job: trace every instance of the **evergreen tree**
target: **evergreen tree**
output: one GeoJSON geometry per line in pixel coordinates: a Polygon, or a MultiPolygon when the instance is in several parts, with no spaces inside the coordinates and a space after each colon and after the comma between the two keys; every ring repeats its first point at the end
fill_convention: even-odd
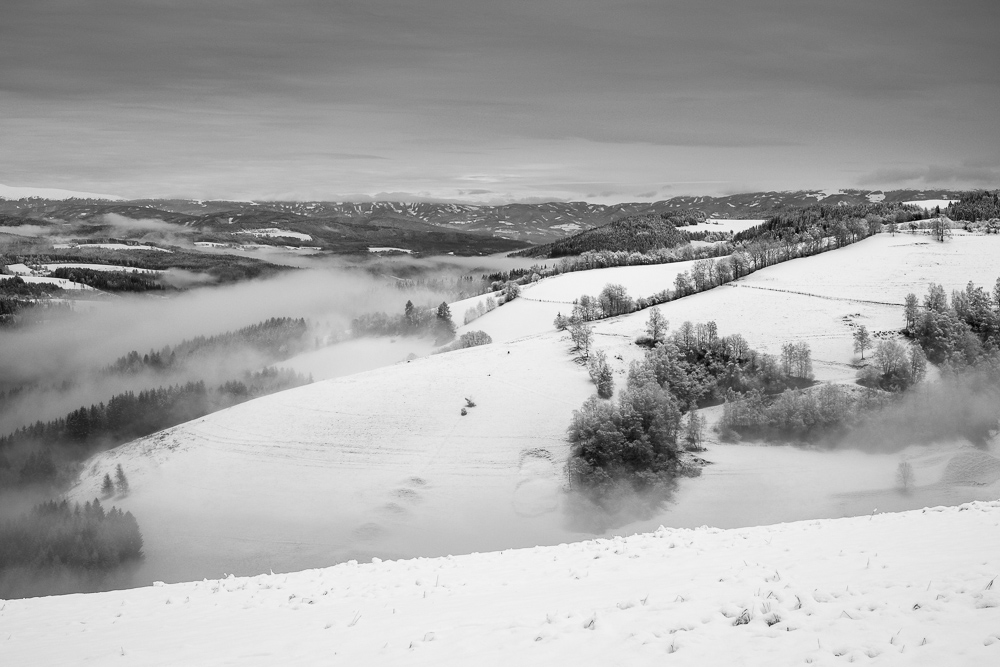
{"type": "Polygon", "coordinates": [[[118,464],[116,468],[116,474],[115,483],[118,494],[123,496],[128,494],[129,490],[129,484],[121,464],[118,464]]]}
{"type": "Polygon", "coordinates": [[[110,475],[106,473],[103,480],[101,488],[101,492],[103,497],[108,498],[112,496],[115,492],[115,488],[114,484],[110,475]]]}
{"type": "Polygon", "coordinates": [[[450,308],[446,302],[443,302],[437,307],[435,329],[436,327],[436,339],[435,343],[438,345],[448,342],[454,338],[456,328],[452,319],[450,308]]]}
{"type": "Polygon", "coordinates": [[[417,327],[417,316],[415,307],[411,300],[408,300],[405,305],[404,312],[404,317],[406,326],[411,329],[417,327]]]}

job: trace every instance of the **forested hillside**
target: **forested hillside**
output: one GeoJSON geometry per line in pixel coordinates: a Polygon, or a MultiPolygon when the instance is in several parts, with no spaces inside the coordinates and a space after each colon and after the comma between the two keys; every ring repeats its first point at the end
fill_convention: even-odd
{"type": "Polygon", "coordinates": [[[527,249],[515,254],[521,257],[555,258],[570,255],[578,255],[588,251],[621,251],[646,253],[657,249],[674,247],[689,241],[688,236],[683,232],[677,230],[676,226],[688,224],[687,217],[671,214],[629,216],[599,227],[581,232],[552,243],[527,249]]]}

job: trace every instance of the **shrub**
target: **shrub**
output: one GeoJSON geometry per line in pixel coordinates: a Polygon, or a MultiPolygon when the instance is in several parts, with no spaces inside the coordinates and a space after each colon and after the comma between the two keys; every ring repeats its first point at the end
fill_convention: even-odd
{"type": "Polygon", "coordinates": [[[588,359],[588,370],[591,378],[597,386],[598,396],[602,398],[611,398],[614,390],[613,372],[607,360],[606,354],[602,351],[597,351],[588,359]]]}

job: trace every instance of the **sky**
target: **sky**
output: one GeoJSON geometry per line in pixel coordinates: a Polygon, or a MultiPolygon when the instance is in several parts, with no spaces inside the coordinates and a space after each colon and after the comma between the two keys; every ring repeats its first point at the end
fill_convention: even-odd
{"type": "Polygon", "coordinates": [[[811,188],[974,188],[1000,185],[1000,39],[1000,4],[994,0],[724,0],[490,0],[83,0],[3,0],[0,41],[0,183],[10,186],[52,187],[125,196],[248,199],[423,199],[491,202],[561,200],[604,202],[664,199],[675,195],[811,188]]]}

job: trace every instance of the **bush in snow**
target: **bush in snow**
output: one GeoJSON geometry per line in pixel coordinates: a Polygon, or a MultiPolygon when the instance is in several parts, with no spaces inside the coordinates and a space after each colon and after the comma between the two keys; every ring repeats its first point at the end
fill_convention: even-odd
{"type": "Polygon", "coordinates": [[[487,333],[479,330],[464,333],[455,341],[450,344],[435,351],[435,354],[447,352],[460,349],[490,344],[492,343],[492,338],[487,333]]]}
{"type": "Polygon", "coordinates": [[[604,351],[597,351],[588,358],[588,370],[591,378],[597,387],[599,397],[604,398],[611,398],[614,390],[613,372],[607,360],[607,357],[604,351]]]}

